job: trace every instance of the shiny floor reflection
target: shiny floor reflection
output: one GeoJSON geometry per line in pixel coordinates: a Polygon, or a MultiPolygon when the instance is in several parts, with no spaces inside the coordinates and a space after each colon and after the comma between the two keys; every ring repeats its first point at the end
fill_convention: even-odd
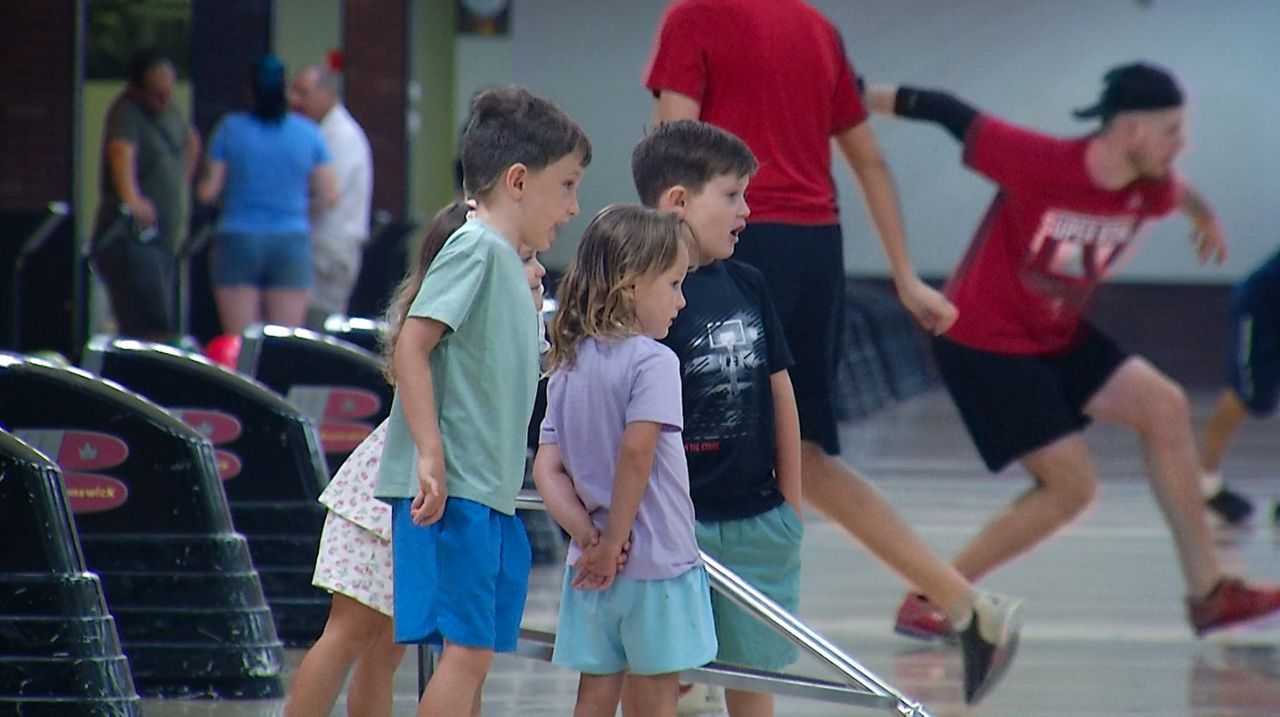
{"type": "MultiPolygon", "coordinates": [[[[1170,717],[1271,717],[1280,714],[1280,618],[1205,640],[1194,640],[1184,618],[1181,581],[1172,544],[1145,482],[1137,442],[1130,436],[1098,425],[1087,432],[1103,480],[1099,499],[1087,514],[1046,545],[989,578],[987,586],[1027,598],[1022,649],[1006,680],[979,707],[965,708],[960,697],[960,656],[955,650],[924,647],[891,633],[891,618],[903,591],[902,582],[814,511],[807,512],[801,617],[872,671],[927,706],[935,717],[966,715],[1068,717],[1131,715],[1170,717]]],[[[932,547],[946,556],[958,548],[990,514],[1025,488],[1028,478],[1014,470],[996,478],[985,474],[945,396],[933,393],[844,428],[845,458],[871,476],[932,547]]],[[[1271,524],[1272,503],[1280,494],[1280,421],[1246,423],[1226,469],[1233,484],[1258,502],[1259,515],[1244,529],[1214,528],[1226,569],[1280,583],[1280,531],[1271,524]]],[[[485,717],[571,714],[576,677],[541,663],[499,656],[486,686],[485,717]]],[[[281,701],[252,702],[145,700],[147,717],[226,715],[258,717],[281,714],[281,701]]],[[[525,624],[546,627],[553,625],[560,577],[558,568],[536,569],[525,624]]],[[[778,715],[801,717],[878,713],[786,698],[778,703],[778,715]]],[[[410,655],[396,677],[396,715],[414,715],[417,667],[410,655]]],[[[834,676],[804,658],[795,670],[821,678],[834,676]]],[[[1195,397],[1196,415],[1203,417],[1209,406],[1209,395],[1195,397]]],[[[302,653],[289,650],[290,665],[296,665],[302,653]]],[[[345,715],[345,704],[339,703],[333,715],[345,715]]]]}

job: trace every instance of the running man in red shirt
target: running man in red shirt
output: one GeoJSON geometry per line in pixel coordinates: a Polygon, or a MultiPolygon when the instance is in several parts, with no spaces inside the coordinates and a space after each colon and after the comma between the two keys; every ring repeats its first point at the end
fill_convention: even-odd
{"type": "MultiPolygon", "coordinates": [[[[1255,587],[1223,574],[1214,552],[1199,488],[1200,471],[1187,399],[1181,387],[1139,356],[1129,355],[1083,316],[1093,290],[1121,260],[1152,221],[1180,209],[1191,221],[1198,260],[1222,260],[1227,252],[1222,231],[1209,205],[1172,167],[1185,144],[1183,94],[1174,77],[1162,68],[1138,62],[1108,71],[1100,100],[1075,116],[1101,119],[1101,129],[1082,138],[1060,139],[1018,127],[982,113],[948,93],[905,87],[872,87],[867,94],[873,111],[938,123],[963,143],[963,162],[998,185],[998,192],[945,292],[960,312],[950,331],[934,339],[934,351],[942,377],[984,462],[994,473],[1016,460],[1036,479],[1032,488],[999,513],[955,557],[952,564],[973,581],[1034,547],[1081,512],[1096,494],[1096,469],[1080,431],[1093,419],[1132,429],[1142,442],[1150,484],[1174,538],[1186,583],[1188,617],[1196,636],[1280,610],[1280,589],[1255,587]]],[[[945,622],[920,596],[908,596],[899,615],[899,626],[937,625],[944,634],[945,622]]]]}

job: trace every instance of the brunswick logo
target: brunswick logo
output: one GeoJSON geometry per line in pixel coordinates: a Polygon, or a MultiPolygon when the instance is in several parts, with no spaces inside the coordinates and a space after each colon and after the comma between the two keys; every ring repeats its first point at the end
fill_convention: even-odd
{"type": "Polygon", "coordinates": [[[113,435],[92,431],[53,429],[18,429],[15,433],[20,438],[53,459],[64,472],[105,469],[119,465],[127,459],[129,452],[128,445],[113,435]]]}
{"type": "Polygon", "coordinates": [[[218,476],[223,481],[229,480],[240,474],[243,466],[242,461],[236,453],[220,449],[216,449],[215,454],[218,476]]]}
{"type": "Polygon", "coordinates": [[[73,513],[95,513],[118,508],[127,501],[129,493],[126,484],[115,478],[91,472],[115,467],[123,463],[129,456],[129,447],[125,442],[113,435],[94,431],[53,429],[17,429],[14,434],[54,460],[61,469],[69,503],[73,513]]]}
{"type": "Polygon", "coordinates": [[[326,422],[321,424],[319,431],[322,450],[326,453],[344,453],[352,451],[372,432],[373,427],[366,423],[354,422],[326,422]]]}
{"type": "Polygon", "coordinates": [[[195,430],[202,436],[216,446],[223,445],[234,441],[239,438],[243,431],[243,425],[237,417],[231,414],[214,410],[194,408],[176,408],[169,410],[176,415],[187,425],[195,430]]]}
{"type": "Polygon", "coordinates": [[[127,487],[123,482],[111,477],[97,474],[72,472],[65,474],[64,480],[67,496],[73,513],[80,514],[101,512],[120,507],[127,501],[129,492],[127,487]]]}
{"type": "Polygon", "coordinates": [[[300,411],[317,423],[328,421],[342,421],[365,418],[376,414],[382,406],[380,395],[368,390],[345,386],[296,385],[289,389],[286,399],[300,411]]]}

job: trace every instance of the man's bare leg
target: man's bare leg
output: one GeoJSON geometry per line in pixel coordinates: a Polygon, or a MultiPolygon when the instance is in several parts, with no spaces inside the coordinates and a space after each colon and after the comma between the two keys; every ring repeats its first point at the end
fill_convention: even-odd
{"type": "Polygon", "coordinates": [[[975,580],[1024,553],[1042,542],[1081,513],[1091,502],[1096,492],[1096,472],[1088,449],[1079,433],[1072,433],[1024,456],[1020,462],[1036,480],[1036,484],[990,520],[955,556],[952,562],[964,577],[975,580]]]}
{"type": "Polygon", "coordinates": [[[815,442],[803,441],[801,450],[803,493],[810,503],[849,532],[870,551],[943,610],[955,621],[966,616],[973,602],[975,589],[957,570],[938,557],[910,528],[877,488],[834,456],[827,455],[815,442]]]}
{"type": "Polygon", "coordinates": [[[1200,462],[1196,452],[1187,398],[1181,387],[1156,369],[1144,359],[1134,357],[1127,360],[1111,377],[1085,407],[1086,413],[1099,420],[1123,426],[1135,431],[1142,441],[1148,477],[1157,501],[1172,532],[1181,563],[1189,595],[1199,598],[1207,595],[1221,577],[1220,566],[1213,550],[1200,489],[1200,462]]]}

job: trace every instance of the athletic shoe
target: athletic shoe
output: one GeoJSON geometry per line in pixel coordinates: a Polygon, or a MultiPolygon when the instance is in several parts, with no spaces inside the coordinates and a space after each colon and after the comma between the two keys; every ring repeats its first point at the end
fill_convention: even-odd
{"type": "Polygon", "coordinates": [[[954,644],[958,641],[958,637],[946,614],[928,601],[926,597],[917,593],[909,593],[901,604],[895,620],[894,631],[902,635],[916,639],[954,644]]]}
{"type": "Polygon", "coordinates": [[[1205,598],[1187,600],[1188,615],[1194,632],[1198,637],[1215,630],[1251,622],[1280,610],[1280,588],[1271,586],[1265,587],[1250,586],[1239,578],[1223,578],[1205,598]]]}
{"type": "Polygon", "coordinates": [[[1024,601],[984,591],[979,593],[976,598],[971,619],[967,627],[959,631],[964,667],[964,690],[966,703],[973,704],[982,699],[999,681],[1005,674],[1013,659],[1018,647],[1021,622],[1020,609],[1024,601]]]}
{"type": "Polygon", "coordinates": [[[676,715],[695,715],[720,714],[726,708],[721,687],[699,683],[687,684],[681,683],[679,687],[679,695],[676,715]]]}
{"type": "Polygon", "coordinates": [[[1209,509],[1226,523],[1230,525],[1238,525],[1246,521],[1253,512],[1254,508],[1250,500],[1244,496],[1231,490],[1224,486],[1212,496],[1206,499],[1206,504],[1209,509]]]}

